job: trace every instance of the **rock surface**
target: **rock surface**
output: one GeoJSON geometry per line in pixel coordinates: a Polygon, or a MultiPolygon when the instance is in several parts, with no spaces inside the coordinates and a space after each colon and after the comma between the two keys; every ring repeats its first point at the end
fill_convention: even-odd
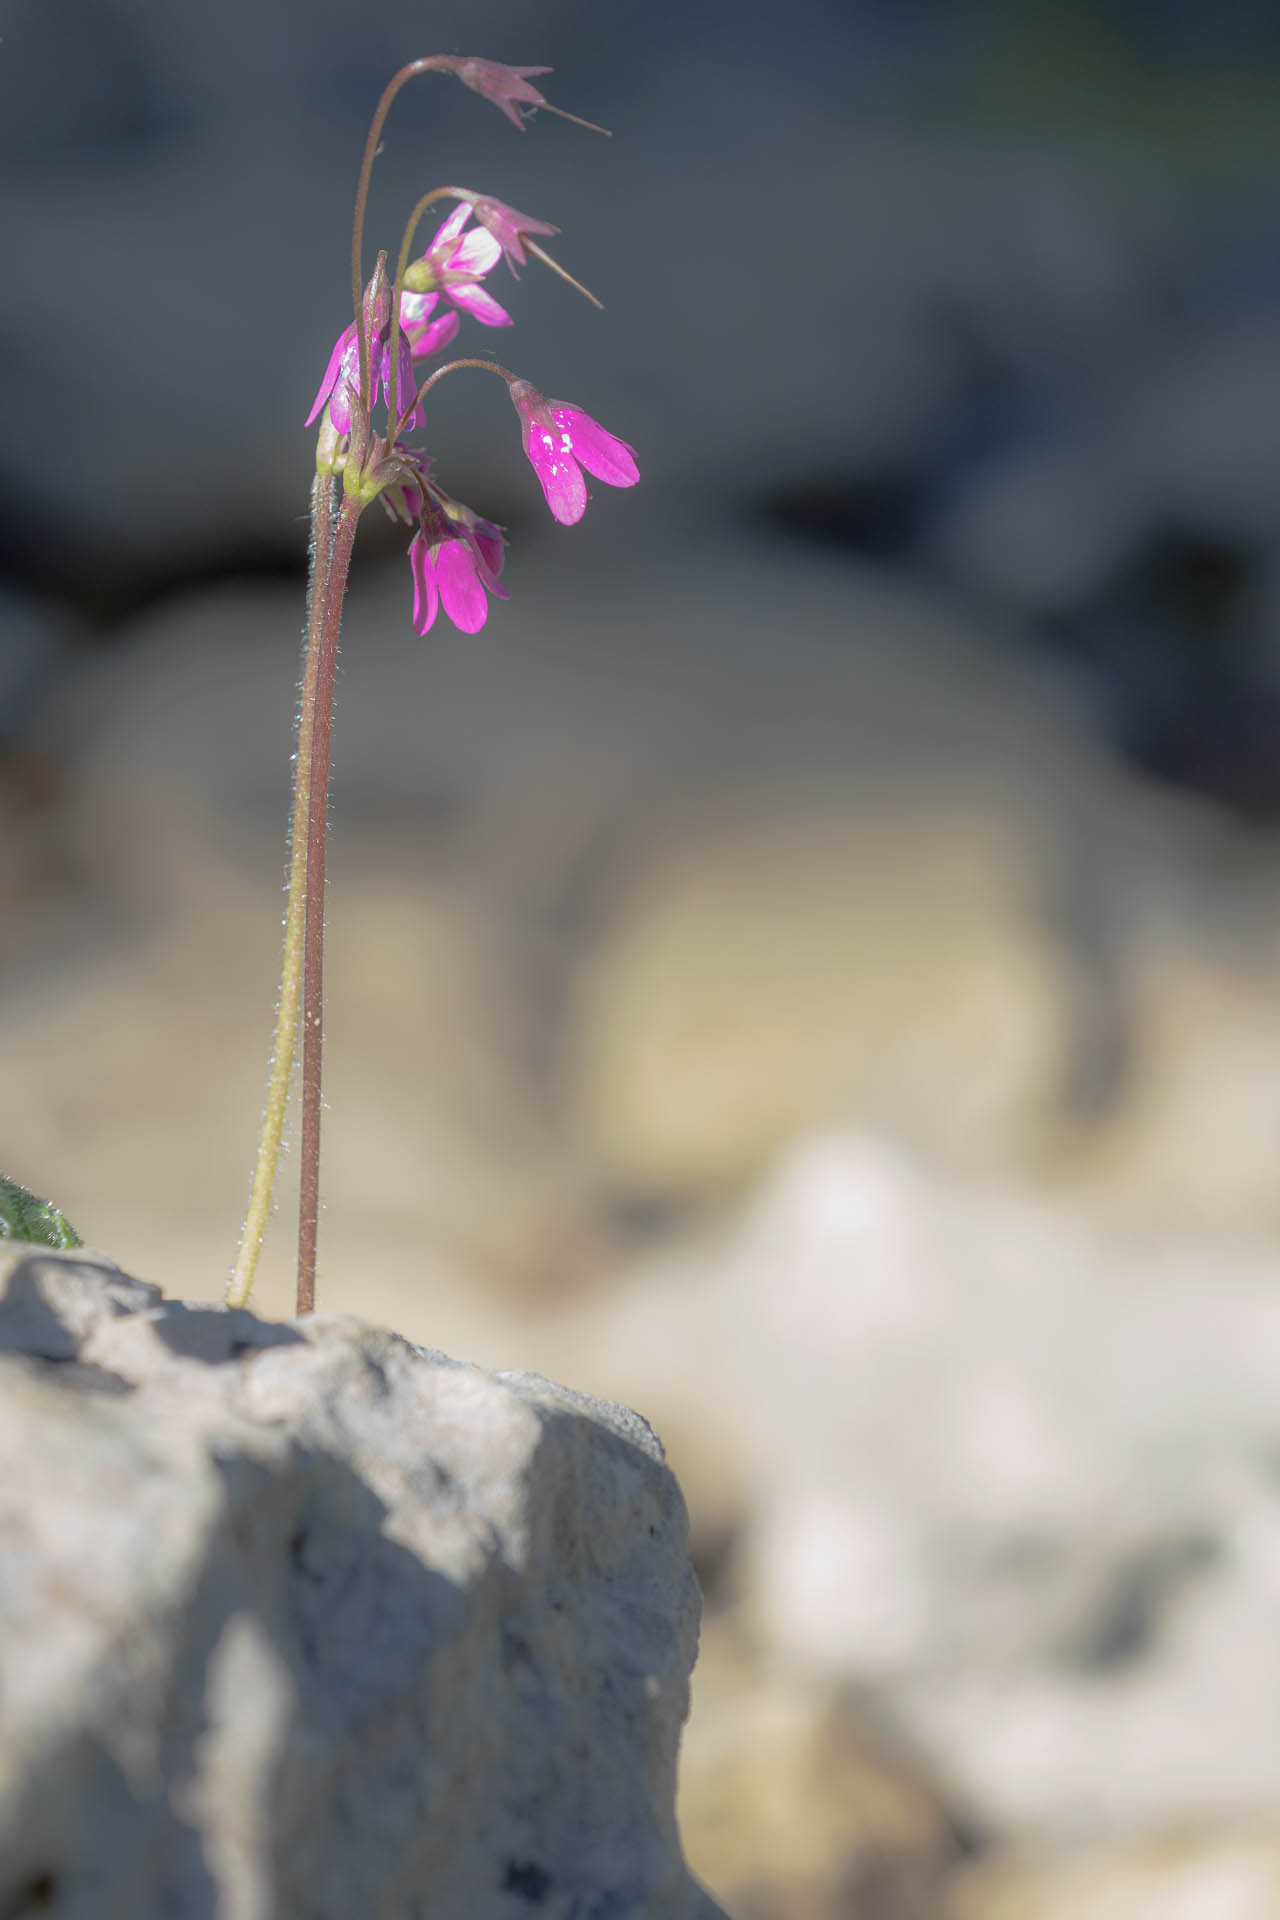
{"type": "Polygon", "coordinates": [[[655,1435],[637,1415],[524,1374],[489,1374],[341,1317],[271,1325],[248,1313],[174,1303],[97,1256],[9,1251],[0,1267],[0,1913],[52,1910],[67,1920],[387,1916],[477,1920],[516,1914],[709,1920],[719,1911],[685,1869],[674,1820],[675,1758],[697,1638],[699,1597],[687,1556],[685,1507],[655,1435]]]}

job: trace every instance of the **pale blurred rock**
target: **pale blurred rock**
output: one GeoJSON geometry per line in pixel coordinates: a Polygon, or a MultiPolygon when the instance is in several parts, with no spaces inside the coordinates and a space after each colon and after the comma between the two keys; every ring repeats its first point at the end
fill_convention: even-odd
{"type": "Polygon", "coordinates": [[[637,865],[591,966],[577,1033],[582,1123],[606,1172],[620,1187],[686,1197],[746,1182],[808,1128],[856,1115],[948,1160],[973,1166],[1016,1163],[1026,1156],[1059,1101],[1070,1040],[1073,995],[1060,941],[1030,906],[1037,838],[977,807],[941,808],[925,799],[867,821],[853,805],[743,802],[730,817],[689,823],[637,865]]]}
{"type": "Polygon", "coordinates": [[[866,1136],[830,1136],[793,1156],[759,1206],[722,1297],[755,1506],[746,1583],[769,1641],[817,1674],[867,1686],[962,1801],[994,1828],[1070,1831],[1259,1813],[1280,1796],[1280,1653],[1273,1626],[1280,1595],[1280,1421],[1274,1387],[1280,1308],[1271,1243],[1122,1233],[1005,1188],[945,1181],[893,1146],[866,1136]]]}
{"type": "Polygon", "coordinates": [[[993,1858],[959,1877],[946,1912],[949,1920],[1274,1920],[1280,1912],[1280,1840],[1271,1826],[1257,1829],[1213,1830],[1141,1839],[1111,1849],[993,1858]]]}
{"type": "Polygon", "coordinates": [[[1178,923],[1137,924],[1128,932],[1131,1011],[1126,1023],[1127,1067],[1115,1102],[1078,1131],[1063,1161],[1089,1198],[1144,1224],[1183,1225],[1194,1233],[1241,1228],[1280,1230],[1280,943],[1265,896],[1274,879],[1262,869],[1246,885],[1205,903],[1205,925],[1197,934],[1191,912],[1178,923]]]}
{"type": "Polygon", "coordinates": [[[247,1313],[172,1303],[96,1257],[15,1250],[0,1260],[0,1531],[4,1540],[0,1648],[0,1907],[15,1914],[49,1906],[72,1920],[156,1920],[216,1910],[223,1920],[318,1920],[354,1915],[480,1920],[525,1909],[708,1920],[718,1911],[685,1870],[674,1820],[675,1756],[698,1634],[698,1594],[685,1551],[685,1507],[653,1433],[637,1415],[524,1374],[491,1375],[345,1319],[270,1325],[247,1313]]]}
{"type": "Polygon", "coordinates": [[[890,1743],[866,1724],[851,1701],[835,1699],[793,1668],[764,1658],[732,1619],[705,1622],[695,1691],[696,1711],[681,1752],[680,1823],[691,1864],[735,1914],[769,1920],[937,1920],[944,1885],[960,1851],[957,1836],[939,1797],[890,1743]]]}
{"type": "MultiPolygon", "coordinates": [[[[370,1226],[436,1272],[511,1293],[553,1293],[598,1270],[616,1202],[717,1204],[800,1131],[857,1115],[973,1165],[1023,1157],[1026,1131],[1053,1109],[1071,1045],[1076,989],[1061,934],[1039,900],[1069,813],[1106,777],[1062,683],[922,592],[785,547],[702,540],[695,556],[668,554],[671,610],[655,623],[643,550],[580,578],[566,561],[522,561],[510,623],[424,645],[409,629],[407,568],[373,569],[352,589],[338,707],[328,951],[326,1233],[370,1226]],[[731,598],[699,570],[712,560],[735,582],[731,598]]],[[[129,652],[87,665],[56,718],[76,742],[73,847],[84,878],[79,914],[0,996],[0,1049],[30,1091],[22,1112],[0,1116],[0,1146],[136,1272],[189,1272],[197,1292],[220,1285],[243,1206],[276,985],[298,607],[294,594],[235,586],[164,606],[137,623],[129,652]]]]}

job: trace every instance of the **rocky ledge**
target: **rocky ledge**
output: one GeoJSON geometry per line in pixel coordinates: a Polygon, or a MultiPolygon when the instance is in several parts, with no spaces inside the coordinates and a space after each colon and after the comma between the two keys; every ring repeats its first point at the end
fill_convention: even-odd
{"type": "Polygon", "coordinates": [[[16,1248],[0,1253],[0,1913],[92,1920],[413,1920],[491,1920],[530,1913],[569,1920],[713,1920],[719,1911],[685,1869],[673,1813],[676,1759],[698,1633],[699,1595],[687,1556],[685,1506],[657,1439],[639,1415],[521,1373],[488,1373],[343,1317],[313,1316],[293,1325],[171,1300],[92,1254],[16,1248]]]}

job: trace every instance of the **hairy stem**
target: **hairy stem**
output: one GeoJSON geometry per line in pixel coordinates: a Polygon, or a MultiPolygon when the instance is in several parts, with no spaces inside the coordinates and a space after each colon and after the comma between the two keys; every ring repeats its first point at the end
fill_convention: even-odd
{"type": "Polygon", "coordinates": [[[333,542],[333,480],[318,474],[313,485],[311,563],[303,680],[299,708],[290,843],[290,858],[281,984],[265,1106],[249,1202],[234,1270],[226,1294],[226,1304],[237,1307],[248,1303],[270,1213],[289,1095],[302,985],[308,833],[311,805],[312,764],[311,745],[324,613],[329,596],[333,542]]]}
{"type": "MultiPolygon", "coordinates": [[[[306,747],[309,772],[305,829],[306,844],[302,960],[302,1052],[300,1186],[297,1266],[297,1314],[309,1313],[314,1307],[318,1215],[323,1033],[323,961],[326,857],[332,726],[337,655],[348,571],[361,502],[347,495],[341,506],[318,618],[313,613],[316,665],[306,747]]],[[[304,744],[300,728],[300,763],[304,744]]]]}

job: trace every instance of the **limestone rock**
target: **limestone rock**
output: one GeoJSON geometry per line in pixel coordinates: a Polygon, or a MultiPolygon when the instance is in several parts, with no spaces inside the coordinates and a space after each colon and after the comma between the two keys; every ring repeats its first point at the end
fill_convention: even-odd
{"type": "Polygon", "coordinates": [[[960,797],[862,821],[851,799],[761,804],[739,794],[730,819],[688,818],[636,869],[593,963],[579,1015],[577,1091],[585,1129],[616,1187],[687,1198],[749,1181],[805,1131],[857,1114],[961,1163],[1016,1163],[1059,1100],[1072,1023],[1061,945],[1026,905],[1037,840],[960,797]]]}
{"type": "Polygon", "coordinates": [[[1280,1659],[1273,1630],[1280,1584],[1275,1357],[1280,1335],[1274,1240],[1181,1235],[1141,1238],[1005,1187],[944,1180],[889,1142],[847,1133],[813,1141],[787,1163],[757,1209],[721,1301],[753,1496],[745,1585],[769,1645],[833,1683],[860,1686],[984,1829],[1061,1837],[1268,1817],[1280,1790],[1280,1659]]]}
{"type": "Polygon", "coordinates": [[[536,1907],[549,1916],[708,1920],[718,1911],[684,1867],[674,1817],[674,1763],[698,1629],[699,1596],[685,1550],[685,1507],[657,1440],[640,1416],[524,1374],[489,1374],[344,1318],[271,1325],[246,1312],[174,1303],[92,1255],[13,1249],[0,1270],[0,1912],[53,1908],[68,1920],[223,1919],[495,1920],[536,1907]]]}

